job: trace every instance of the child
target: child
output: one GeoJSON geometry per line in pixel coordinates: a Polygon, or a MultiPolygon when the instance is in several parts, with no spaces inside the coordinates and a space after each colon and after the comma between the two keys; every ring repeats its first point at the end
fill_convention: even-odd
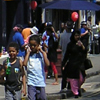
{"type": "Polygon", "coordinates": [[[47,56],[45,52],[41,49],[40,44],[40,39],[38,35],[34,35],[30,37],[29,40],[29,47],[28,47],[24,62],[24,66],[27,66],[27,73],[28,89],[28,100],[46,100],[45,87],[45,75],[44,66],[49,66],[49,59],[48,61],[47,56]]]}
{"type": "Polygon", "coordinates": [[[9,44],[8,48],[9,58],[3,62],[3,66],[4,66],[6,71],[6,75],[5,90],[5,100],[21,100],[21,94],[22,84],[23,82],[23,89],[22,91],[25,96],[26,94],[26,86],[25,73],[23,68],[23,64],[21,60],[17,58],[18,50],[19,52],[19,47],[17,43],[13,42],[9,44]],[[8,67],[8,63],[9,63],[10,69],[11,70],[7,71],[8,67]],[[22,76],[22,83],[21,80],[19,79],[21,79],[22,76]]]}

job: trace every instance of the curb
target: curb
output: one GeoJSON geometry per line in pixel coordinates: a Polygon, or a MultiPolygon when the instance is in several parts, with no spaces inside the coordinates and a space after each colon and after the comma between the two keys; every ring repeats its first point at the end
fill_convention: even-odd
{"type": "MultiPolygon", "coordinates": [[[[62,93],[61,92],[55,93],[50,93],[46,94],[47,96],[47,100],[51,100],[64,99],[68,98],[73,96],[73,94],[71,90],[67,91],[69,90],[65,91],[62,93]]],[[[86,79],[91,77],[94,76],[99,75],[100,73],[100,69],[99,71],[93,72],[86,75],[86,79]]],[[[94,88],[99,88],[100,87],[100,83],[98,83],[94,86],[92,87],[94,88]]],[[[83,88],[81,89],[82,93],[86,92],[86,90],[84,90],[83,88]]]]}
{"type": "Polygon", "coordinates": [[[95,76],[100,74],[100,69],[99,71],[93,72],[90,73],[86,75],[86,78],[91,78],[89,77],[95,76]]]}
{"type": "MultiPolygon", "coordinates": [[[[70,97],[74,96],[71,90],[68,90],[61,93],[60,91],[59,93],[47,94],[47,100],[53,100],[62,99],[66,99],[70,97]]],[[[81,87],[81,92],[84,93],[86,91],[82,88],[81,87]]]]}
{"type": "MultiPolygon", "coordinates": [[[[57,100],[62,99],[66,99],[70,97],[74,96],[71,90],[66,90],[66,91],[54,93],[46,93],[47,100],[56,100],[59,99],[57,100]]],[[[95,76],[100,74],[100,70],[98,71],[87,74],[86,78],[91,78],[89,77],[95,76]]],[[[100,87],[100,83],[98,83],[91,88],[99,88],[100,87]]],[[[26,97],[24,97],[20,100],[28,100],[28,98],[26,97]]],[[[82,93],[86,92],[86,90],[84,90],[83,88],[81,89],[82,93]]]]}

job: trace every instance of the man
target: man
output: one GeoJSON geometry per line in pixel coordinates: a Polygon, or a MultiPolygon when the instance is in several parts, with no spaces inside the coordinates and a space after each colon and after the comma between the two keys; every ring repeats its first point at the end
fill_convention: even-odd
{"type": "MultiPolygon", "coordinates": [[[[73,23],[71,21],[67,21],[65,24],[65,28],[63,32],[60,37],[59,45],[59,49],[60,47],[62,50],[62,61],[64,57],[66,51],[67,45],[70,41],[70,37],[72,33],[71,34],[71,30],[73,27],[73,23]]],[[[61,89],[62,91],[65,87],[66,89],[67,80],[66,82],[66,77],[65,73],[66,75],[65,69],[63,70],[61,66],[62,76],[62,80],[61,89]]],[[[70,88],[69,86],[68,88],[70,88]]]]}
{"type": "Polygon", "coordinates": [[[81,24],[81,30],[80,28],[81,36],[81,40],[84,45],[86,49],[86,58],[87,56],[88,49],[89,37],[89,32],[87,26],[87,22],[86,21],[82,21],[81,24]]]}

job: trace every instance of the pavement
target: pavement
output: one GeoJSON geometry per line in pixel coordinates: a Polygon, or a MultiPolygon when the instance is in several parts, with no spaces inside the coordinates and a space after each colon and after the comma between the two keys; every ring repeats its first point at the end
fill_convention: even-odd
{"type": "MultiPolygon", "coordinates": [[[[94,91],[96,88],[96,92],[98,87],[99,89],[100,85],[100,82],[93,82],[95,81],[91,82],[91,78],[92,76],[92,78],[95,77],[100,74],[100,54],[89,54],[88,57],[92,62],[93,66],[93,68],[86,70],[86,74],[87,74],[85,83],[83,84],[81,88],[82,88],[82,93],[87,94],[89,90],[94,91]],[[90,82],[88,82],[89,80],[90,82]]],[[[52,79],[47,79],[46,82],[46,90],[47,100],[59,100],[57,99],[61,100],[62,97],[63,99],[66,98],[73,97],[73,95],[71,91],[69,90],[63,91],[65,92],[60,92],[61,88],[61,78],[59,78],[59,85],[52,85],[53,81],[54,83],[54,78],[50,78],[52,79]]]]}
{"type": "MultiPolygon", "coordinates": [[[[99,67],[100,63],[99,64],[100,60],[100,54],[91,54],[87,56],[89,57],[87,58],[90,58],[92,62],[93,66],[93,68],[86,70],[86,74],[87,74],[85,83],[82,85],[82,93],[87,94],[90,89],[92,91],[96,89],[97,92],[97,88],[100,87],[100,82],[99,81],[97,82],[91,81],[91,78],[95,77],[100,74],[100,65],[99,67]]],[[[61,88],[61,77],[58,78],[59,82],[59,85],[52,85],[52,84],[54,81],[54,77],[53,77],[49,79],[46,79],[46,89],[45,87],[46,91],[47,100],[61,100],[62,98],[65,99],[71,97],[73,97],[73,95],[71,91],[69,90],[62,92],[60,92],[61,88]]],[[[2,99],[1,98],[0,100],[4,100],[3,97],[4,99],[4,93],[1,95],[0,93],[0,98],[2,97],[2,99]]],[[[26,100],[24,98],[21,100],[26,100]]],[[[3,90],[3,86],[1,86],[0,87],[2,87],[3,90]]],[[[70,99],[68,100],[73,100],[71,99],[70,99]]],[[[25,98],[27,98],[26,96],[25,98]]]]}

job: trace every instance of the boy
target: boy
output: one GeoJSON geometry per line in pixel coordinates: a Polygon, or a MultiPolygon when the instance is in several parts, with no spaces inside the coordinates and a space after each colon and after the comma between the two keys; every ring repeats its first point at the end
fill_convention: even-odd
{"type": "Polygon", "coordinates": [[[8,48],[9,58],[6,58],[8,59],[4,61],[3,64],[4,67],[6,72],[6,76],[5,89],[5,99],[8,100],[21,100],[21,94],[22,84],[23,82],[23,89],[22,91],[25,96],[26,94],[26,86],[25,73],[23,68],[23,64],[21,60],[17,58],[18,50],[19,52],[19,47],[17,43],[13,42],[9,44],[8,48]],[[21,80],[19,79],[21,79],[22,76],[22,83],[21,80]]]}

